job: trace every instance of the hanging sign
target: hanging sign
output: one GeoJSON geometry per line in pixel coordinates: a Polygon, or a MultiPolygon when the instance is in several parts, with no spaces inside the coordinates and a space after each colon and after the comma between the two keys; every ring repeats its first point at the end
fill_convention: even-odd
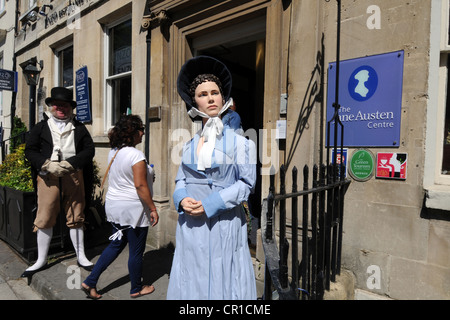
{"type": "Polygon", "coordinates": [[[88,70],[86,66],[84,66],[76,71],[76,103],[77,101],[76,114],[77,120],[84,122],[90,122],[92,121],[90,101],[89,83],[88,74],[88,70]]]}
{"type": "Polygon", "coordinates": [[[376,178],[392,179],[399,180],[406,180],[407,164],[407,153],[383,153],[379,152],[381,153],[377,153],[377,159],[376,178]]]}
{"type": "MultiPolygon", "coordinates": [[[[399,147],[400,139],[403,72],[403,65],[404,55],[403,51],[388,53],[348,60],[340,62],[339,83],[339,102],[340,107],[338,115],[340,121],[344,127],[344,145],[348,147],[399,147]]],[[[331,120],[335,112],[333,105],[335,101],[336,75],[336,62],[329,64],[328,75],[327,111],[327,121],[331,120]]],[[[334,141],[334,121],[330,127],[330,141],[334,141]]],[[[338,142],[341,138],[340,127],[338,127],[338,142]]]]}
{"type": "Polygon", "coordinates": [[[363,149],[359,149],[354,152],[350,161],[349,170],[350,175],[357,181],[367,181],[372,177],[374,169],[374,158],[372,154],[369,150],[363,149]]]}
{"type": "Polygon", "coordinates": [[[17,92],[17,72],[8,70],[0,69],[0,90],[6,90],[10,91],[17,92]]]}

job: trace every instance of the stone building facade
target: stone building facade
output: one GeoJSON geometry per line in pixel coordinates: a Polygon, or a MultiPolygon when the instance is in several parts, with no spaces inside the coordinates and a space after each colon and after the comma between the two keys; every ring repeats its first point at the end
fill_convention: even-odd
{"type": "MultiPolygon", "coordinates": [[[[77,71],[86,66],[89,79],[91,119],[86,122],[96,144],[96,160],[104,173],[107,165],[108,140],[107,133],[119,115],[130,111],[148,120],[145,140],[140,146],[155,166],[157,178],[153,187],[162,222],[149,235],[148,243],[158,248],[174,242],[177,214],[171,199],[178,165],[180,146],[201,127],[189,119],[176,89],[176,78],[183,63],[190,57],[202,54],[212,55],[225,62],[233,74],[233,95],[246,134],[257,142],[259,170],[256,192],[251,201],[253,213],[258,217],[262,200],[267,196],[270,168],[284,164],[289,167],[317,164],[327,157],[321,151],[326,142],[326,131],[328,88],[334,82],[329,76],[331,63],[336,61],[336,35],[338,2],[341,6],[340,60],[347,61],[399,52],[402,57],[401,89],[393,93],[401,97],[397,108],[395,145],[377,145],[385,131],[381,124],[364,133],[352,131],[354,135],[373,135],[375,143],[348,146],[348,167],[352,165],[353,154],[361,149],[373,157],[374,165],[367,180],[348,173],[352,181],[346,195],[343,246],[343,266],[355,274],[357,288],[395,299],[450,299],[450,173],[447,135],[449,123],[447,85],[450,48],[449,35],[449,0],[429,0],[358,1],[350,0],[229,0],[225,1],[175,0],[100,0],[40,1],[20,1],[19,27],[16,31],[15,50],[18,65],[33,57],[42,62],[36,111],[38,117],[45,109],[44,101],[52,86],[63,85],[76,89],[77,71]],[[382,153],[407,155],[406,175],[399,178],[377,177],[377,157],[382,153]]],[[[20,74],[16,112],[26,123],[28,118],[28,87],[20,74]]],[[[387,114],[371,110],[373,120],[386,120],[387,114]]],[[[262,261],[265,256],[257,245],[256,258],[262,261]]],[[[379,76],[378,87],[392,79],[379,76]]],[[[357,130],[348,120],[345,124],[348,131],[357,130]]],[[[342,79],[342,86],[348,86],[348,79],[342,79]]]]}

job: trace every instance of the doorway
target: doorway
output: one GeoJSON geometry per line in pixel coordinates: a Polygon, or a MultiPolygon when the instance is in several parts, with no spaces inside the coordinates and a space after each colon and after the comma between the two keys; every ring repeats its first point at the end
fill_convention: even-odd
{"type": "MultiPolygon", "coordinates": [[[[261,38],[239,43],[234,42],[224,43],[200,50],[195,51],[195,55],[207,55],[215,58],[223,62],[228,68],[232,75],[232,89],[231,96],[235,102],[236,107],[236,111],[240,116],[244,132],[253,129],[258,135],[259,129],[263,129],[264,63],[265,39],[261,38]]],[[[257,180],[254,194],[250,195],[248,203],[251,215],[251,229],[249,239],[250,248],[256,247],[256,231],[260,226],[261,204],[261,189],[262,181],[260,172],[261,166],[259,156],[257,158],[257,180]]],[[[259,140],[256,144],[258,156],[259,154],[259,140]]]]}

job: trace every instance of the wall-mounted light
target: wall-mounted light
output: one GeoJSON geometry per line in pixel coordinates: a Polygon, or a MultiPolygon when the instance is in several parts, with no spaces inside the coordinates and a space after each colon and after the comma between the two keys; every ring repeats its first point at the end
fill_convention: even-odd
{"type": "Polygon", "coordinates": [[[23,70],[24,75],[27,83],[29,85],[37,85],[39,82],[39,75],[43,67],[43,62],[42,60],[38,63],[36,58],[32,58],[20,64],[20,65],[23,70]],[[40,68],[39,70],[35,64],[39,64],[40,68]]]}
{"type": "Polygon", "coordinates": [[[46,9],[49,8],[51,10],[53,10],[53,5],[43,5],[40,11],[39,10],[39,14],[41,14],[43,16],[47,16],[46,9]]]}
{"type": "Polygon", "coordinates": [[[38,20],[38,17],[36,11],[31,11],[27,14],[26,19],[27,21],[34,22],[38,20]]]}
{"type": "Polygon", "coordinates": [[[23,73],[26,81],[29,86],[29,125],[30,131],[35,124],[36,112],[36,88],[39,83],[40,73],[43,68],[43,62],[42,60],[38,62],[36,57],[34,57],[20,64],[20,66],[23,70],[23,73]],[[37,64],[39,64],[40,68],[37,68],[37,64]]]}

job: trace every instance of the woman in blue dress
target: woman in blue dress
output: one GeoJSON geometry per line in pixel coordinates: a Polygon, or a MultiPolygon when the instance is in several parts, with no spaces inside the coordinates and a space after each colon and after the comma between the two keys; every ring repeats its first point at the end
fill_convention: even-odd
{"type": "Polygon", "coordinates": [[[170,277],[167,299],[217,300],[222,299],[256,299],[256,284],[253,266],[248,246],[246,219],[245,214],[240,204],[253,192],[256,180],[256,148],[254,143],[230,129],[222,127],[221,116],[233,103],[230,97],[231,87],[231,74],[224,64],[211,57],[199,56],[190,60],[182,67],[178,79],[178,91],[185,103],[191,118],[202,117],[204,127],[183,148],[182,160],[176,178],[176,186],[173,196],[174,204],[179,214],[176,235],[176,247],[170,277]]]}

